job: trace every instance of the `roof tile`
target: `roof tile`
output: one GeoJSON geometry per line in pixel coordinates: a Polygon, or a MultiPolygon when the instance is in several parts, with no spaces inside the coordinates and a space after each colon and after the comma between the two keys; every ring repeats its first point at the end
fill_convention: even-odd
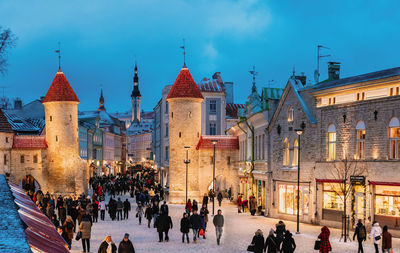
{"type": "Polygon", "coordinates": [[[211,135],[207,136],[201,136],[199,141],[196,147],[196,150],[203,149],[212,149],[213,147],[212,140],[216,140],[218,141],[215,147],[217,149],[239,149],[239,145],[238,138],[233,136],[226,136],[222,135],[218,136],[211,135]]]}
{"type": "Polygon", "coordinates": [[[185,65],[181,70],[178,76],[167,97],[167,99],[176,98],[199,98],[203,99],[205,97],[203,97],[199,88],[194,81],[187,67],[185,65]]]}
{"type": "Polygon", "coordinates": [[[14,136],[12,149],[46,149],[48,146],[44,136],[14,136]]]}
{"type": "Polygon", "coordinates": [[[59,101],[70,101],[79,102],[79,100],[62,71],[60,69],[56,74],[55,78],[54,78],[50,87],[45,97],[42,102],[42,103],[59,101]]]}

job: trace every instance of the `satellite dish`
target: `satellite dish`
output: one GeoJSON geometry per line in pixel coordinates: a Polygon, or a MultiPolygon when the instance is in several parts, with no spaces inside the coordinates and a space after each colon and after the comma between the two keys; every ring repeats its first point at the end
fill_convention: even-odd
{"type": "Polygon", "coordinates": [[[316,71],[315,69],[314,74],[314,79],[317,84],[319,81],[319,75],[320,75],[317,69],[316,71]]]}

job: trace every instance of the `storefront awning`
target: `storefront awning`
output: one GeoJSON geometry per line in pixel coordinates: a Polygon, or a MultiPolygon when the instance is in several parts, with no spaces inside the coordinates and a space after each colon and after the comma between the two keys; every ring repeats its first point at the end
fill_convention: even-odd
{"type": "Polygon", "coordinates": [[[343,180],[339,179],[316,179],[316,182],[319,183],[343,183],[343,180]]]}
{"type": "Polygon", "coordinates": [[[390,182],[374,181],[369,181],[369,184],[372,185],[379,185],[394,186],[400,186],[400,182],[390,182]]]}

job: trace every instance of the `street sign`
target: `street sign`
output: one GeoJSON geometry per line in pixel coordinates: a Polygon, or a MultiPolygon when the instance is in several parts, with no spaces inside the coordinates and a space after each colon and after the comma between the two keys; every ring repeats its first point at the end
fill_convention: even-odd
{"type": "Polygon", "coordinates": [[[365,185],[365,176],[350,176],[350,180],[352,184],[365,185]]]}

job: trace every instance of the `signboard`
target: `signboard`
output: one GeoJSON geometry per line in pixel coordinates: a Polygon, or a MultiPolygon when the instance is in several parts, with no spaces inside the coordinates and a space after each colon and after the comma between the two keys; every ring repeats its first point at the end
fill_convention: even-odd
{"type": "Polygon", "coordinates": [[[365,176],[350,176],[350,180],[352,184],[363,185],[365,185],[365,176]]]}

